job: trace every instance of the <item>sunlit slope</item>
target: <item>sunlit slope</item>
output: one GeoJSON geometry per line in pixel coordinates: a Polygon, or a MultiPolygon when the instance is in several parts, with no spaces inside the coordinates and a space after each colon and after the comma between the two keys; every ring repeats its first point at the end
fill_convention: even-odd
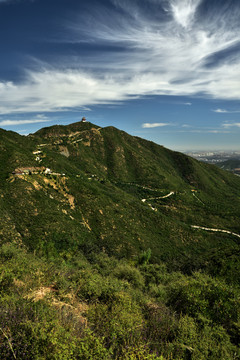
{"type": "MultiPolygon", "coordinates": [[[[113,127],[100,128],[90,123],[75,123],[67,126],[54,126],[40,130],[34,135],[43,137],[51,144],[57,143],[61,139],[62,145],[66,146],[69,152],[71,163],[85,171],[95,172],[110,179],[126,181],[134,181],[150,185],[180,186],[184,187],[187,184],[191,186],[209,190],[226,183],[230,185],[234,183],[234,179],[224,172],[219,172],[215,167],[201,163],[190,157],[178,152],[174,152],[152,142],[136,137],[130,135],[113,127]]],[[[59,146],[61,144],[56,144],[53,148],[60,151],[59,146]]]]}
{"type": "Polygon", "coordinates": [[[240,234],[240,201],[239,196],[240,178],[215,167],[197,161],[183,154],[171,151],[154,143],[130,135],[113,127],[101,128],[90,123],[77,123],[66,126],[55,126],[42,129],[26,138],[11,132],[1,131],[1,199],[0,204],[2,241],[20,241],[31,249],[54,257],[59,253],[69,256],[80,249],[86,253],[102,250],[120,257],[125,256],[132,257],[137,256],[143,250],[151,247],[154,261],[166,260],[175,266],[189,266],[193,258],[196,264],[206,262],[209,256],[213,256],[227,248],[232,255],[238,248],[239,239],[229,234],[209,232],[199,229],[193,229],[192,225],[226,230],[240,234]],[[32,174],[11,174],[18,168],[29,168],[32,174]]]}

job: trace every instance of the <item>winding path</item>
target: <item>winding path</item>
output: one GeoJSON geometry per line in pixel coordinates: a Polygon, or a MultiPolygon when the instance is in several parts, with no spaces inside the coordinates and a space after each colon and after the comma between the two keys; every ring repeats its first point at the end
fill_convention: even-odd
{"type": "Polygon", "coordinates": [[[176,192],[172,191],[170,193],[164,196],[159,197],[155,197],[144,199],[142,199],[142,202],[144,202],[148,200],[163,199],[169,197],[175,193],[176,192]]]}
{"type": "Polygon", "coordinates": [[[219,229],[209,228],[195,225],[191,225],[191,227],[195,229],[199,229],[207,231],[218,232],[226,233],[237,237],[240,238],[240,235],[227,230],[219,229]]]}

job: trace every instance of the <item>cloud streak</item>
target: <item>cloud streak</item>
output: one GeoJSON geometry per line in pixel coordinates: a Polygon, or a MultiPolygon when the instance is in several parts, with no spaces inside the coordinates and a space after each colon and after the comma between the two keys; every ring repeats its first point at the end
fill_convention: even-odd
{"type": "Polygon", "coordinates": [[[228,113],[228,111],[227,110],[218,108],[219,109],[212,110],[213,112],[220,113],[228,113]]]}
{"type": "Polygon", "coordinates": [[[235,127],[239,127],[240,129],[240,123],[234,122],[236,123],[224,123],[222,126],[225,128],[235,127]]]}
{"type": "Polygon", "coordinates": [[[37,123],[48,122],[52,120],[46,118],[44,115],[40,114],[33,119],[23,120],[0,120],[0,126],[13,126],[27,124],[32,124],[37,123]]]}
{"type": "Polygon", "coordinates": [[[170,126],[173,124],[167,123],[143,123],[142,126],[142,128],[152,128],[161,127],[170,126]]]}
{"type": "Polygon", "coordinates": [[[240,110],[235,110],[231,111],[231,110],[222,109],[218,108],[219,109],[212,110],[213,112],[220,113],[240,113],[240,110]]]}

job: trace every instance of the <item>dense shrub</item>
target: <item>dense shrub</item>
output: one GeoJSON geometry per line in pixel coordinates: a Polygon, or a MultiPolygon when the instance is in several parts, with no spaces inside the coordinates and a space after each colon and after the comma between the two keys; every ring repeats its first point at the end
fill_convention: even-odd
{"type": "Polygon", "coordinates": [[[56,359],[69,360],[81,359],[158,360],[206,360],[236,360],[240,358],[239,349],[239,291],[237,287],[232,287],[221,280],[202,273],[196,273],[191,276],[187,276],[179,272],[169,272],[164,264],[156,265],[152,264],[136,265],[108,257],[106,254],[91,255],[91,263],[80,253],[68,259],[60,257],[47,261],[14,246],[5,244],[0,251],[0,352],[3,359],[56,359]],[[37,299],[34,294],[43,289],[48,289],[45,295],[37,299]]]}
{"type": "Polygon", "coordinates": [[[115,359],[123,355],[123,349],[129,348],[141,344],[144,319],[140,307],[132,300],[130,296],[123,292],[119,292],[116,300],[108,304],[96,304],[88,311],[88,318],[93,326],[94,330],[99,336],[104,337],[106,346],[111,349],[115,359]]]}
{"type": "Polygon", "coordinates": [[[180,313],[188,314],[191,316],[196,317],[199,313],[211,319],[211,320],[228,328],[232,322],[237,322],[240,310],[240,307],[237,294],[232,288],[223,281],[219,281],[201,273],[197,273],[192,277],[186,277],[180,282],[170,284],[168,291],[169,297],[168,304],[180,313]]]}
{"type": "Polygon", "coordinates": [[[123,279],[128,281],[130,283],[135,287],[142,288],[144,285],[144,278],[141,273],[138,269],[130,265],[126,264],[121,264],[114,270],[113,275],[119,279],[123,279]]]}

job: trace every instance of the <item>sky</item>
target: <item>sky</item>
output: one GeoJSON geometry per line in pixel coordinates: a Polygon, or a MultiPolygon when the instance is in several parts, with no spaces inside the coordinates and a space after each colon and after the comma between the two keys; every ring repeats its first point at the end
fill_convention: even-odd
{"type": "Polygon", "coordinates": [[[201,150],[240,150],[240,0],[54,0],[0,0],[0,127],[26,135],[44,127],[57,124],[66,125],[80,120],[84,116],[91,122],[102,127],[114,126],[129,133],[155,142],[171,149],[180,151],[201,150]]]}

